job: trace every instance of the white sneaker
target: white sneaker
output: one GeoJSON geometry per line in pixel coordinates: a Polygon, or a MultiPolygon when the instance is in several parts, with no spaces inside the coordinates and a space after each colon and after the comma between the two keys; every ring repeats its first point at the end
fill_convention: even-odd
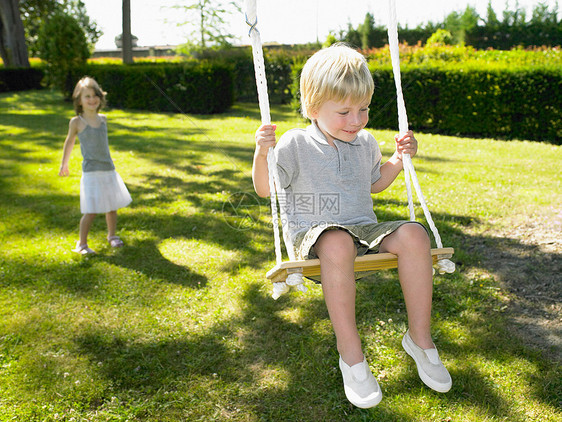
{"type": "Polygon", "coordinates": [[[440,359],[436,348],[428,349],[423,349],[416,345],[411,338],[408,330],[404,336],[402,341],[402,345],[405,350],[414,360],[417,366],[418,373],[422,381],[429,387],[438,392],[445,392],[449,391],[452,385],[452,380],[450,374],[444,366],[440,359]]]}
{"type": "Polygon", "coordinates": [[[377,381],[373,375],[365,359],[360,363],[350,366],[345,363],[340,356],[339,363],[340,369],[342,373],[344,385],[344,390],[347,398],[354,406],[361,408],[370,408],[375,406],[382,400],[382,393],[377,381]]]}

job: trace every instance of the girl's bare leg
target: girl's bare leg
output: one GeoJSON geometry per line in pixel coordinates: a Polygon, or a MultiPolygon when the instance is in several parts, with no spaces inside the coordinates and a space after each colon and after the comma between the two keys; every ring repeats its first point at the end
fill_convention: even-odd
{"type": "Polygon", "coordinates": [[[340,230],[330,230],[321,235],[314,247],[321,263],[321,275],[323,292],[325,301],[337,340],[337,348],[344,362],[351,366],[363,361],[364,357],[361,346],[361,341],[356,327],[355,308],[356,289],[354,271],[354,261],[357,251],[351,236],[347,232],[340,230]]]}
{"type": "Polygon", "coordinates": [[[87,243],[87,239],[89,232],[90,229],[94,219],[96,216],[96,214],[84,214],[81,219],[80,221],[79,232],[79,239],[80,245],[86,245],[87,243]]]}
{"type": "Polygon", "coordinates": [[[108,234],[108,238],[115,236],[116,232],[117,220],[117,212],[115,211],[111,211],[107,213],[106,214],[106,219],[108,234]]]}

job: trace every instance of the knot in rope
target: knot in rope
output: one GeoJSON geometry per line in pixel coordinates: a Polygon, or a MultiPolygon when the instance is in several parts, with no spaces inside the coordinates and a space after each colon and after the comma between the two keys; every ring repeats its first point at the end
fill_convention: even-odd
{"type": "Polygon", "coordinates": [[[273,282],[273,291],[272,295],[273,299],[277,300],[280,296],[288,292],[291,286],[296,288],[299,292],[307,292],[307,288],[304,284],[304,281],[301,273],[290,273],[285,282],[273,282]]]}
{"type": "Polygon", "coordinates": [[[282,295],[288,292],[290,289],[286,282],[274,282],[273,285],[272,299],[276,300],[282,295]]]}
{"type": "Polygon", "coordinates": [[[290,286],[295,286],[302,285],[304,281],[303,280],[302,273],[292,273],[287,275],[286,283],[290,286]]]}
{"type": "Polygon", "coordinates": [[[439,259],[437,262],[437,268],[440,274],[451,273],[455,272],[455,263],[448,259],[439,259]]]}
{"type": "Polygon", "coordinates": [[[259,30],[257,28],[257,24],[258,22],[257,15],[254,22],[250,22],[247,14],[245,14],[245,18],[246,22],[250,27],[248,34],[250,37],[253,30],[254,31],[259,34],[259,30]]]}

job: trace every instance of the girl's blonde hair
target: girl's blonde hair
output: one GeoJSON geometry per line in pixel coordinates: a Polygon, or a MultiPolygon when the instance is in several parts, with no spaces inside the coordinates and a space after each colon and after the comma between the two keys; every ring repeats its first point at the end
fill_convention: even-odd
{"type": "Polygon", "coordinates": [[[374,83],[365,58],[362,54],[342,43],[338,43],[319,51],[309,58],[302,70],[300,80],[301,110],[303,116],[310,119],[311,113],[316,113],[324,103],[331,100],[338,102],[343,101],[349,98],[355,102],[370,101],[374,91],[374,83]]]}
{"type": "Polygon", "coordinates": [[[73,101],[74,108],[77,115],[81,114],[84,110],[80,101],[81,95],[84,89],[92,89],[96,96],[100,98],[100,103],[97,109],[97,112],[106,105],[106,92],[103,91],[99,85],[93,78],[86,76],[79,80],[75,87],[72,97],[73,101]]]}

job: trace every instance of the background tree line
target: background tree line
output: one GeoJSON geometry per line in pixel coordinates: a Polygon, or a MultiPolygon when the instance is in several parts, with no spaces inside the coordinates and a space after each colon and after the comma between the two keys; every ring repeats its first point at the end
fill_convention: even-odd
{"type": "MultiPolygon", "coordinates": [[[[37,57],[43,59],[47,85],[56,86],[66,93],[73,82],[71,78],[72,70],[85,64],[101,34],[97,24],[89,18],[83,0],[0,0],[0,54],[5,68],[29,68],[28,56],[37,57]]],[[[512,12],[506,8],[500,19],[489,2],[486,17],[480,17],[473,6],[467,6],[463,12],[452,12],[440,23],[429,22],[412,29],[406,27],[400,28],[399,35],[402,41],[410,45],[427,44],[464,44],[479,49],[500,49],[507,50],[513,47],[550,46],[560,46],[562,38],[562,21],[558,19],[558,3],[550,10],[543,2],[536,5],[528,18],[525,10],[516,5],[512,12]]],[[[171,6],[182,12],[177,14],[188,19],[176,24],[190,26],[193,30],[188,37],[187,43],[177,48],[179,53],[199,57],[207,57],[219,48],[221,56],[231,47],[232,36],[223,31],[226,25],[225,16],[239,10],[237,3],[231,0],[191,0],[171,6]]],[[[354,28],[350,23],[346,30],[340,32],[339,39],[364,49],[383,47],[387,42],[387,32],[385,26],[377,24],[373,15],[368,12],[363,23],[354,28]]],[[[130,35],[130,0],[123,0],[116,3],[116,11],[122,2],[123,10],[123,63],[132,63],[132,47],[126,41],[126,35],[130,35]]],[[[290,51],[296,51],[305,47],[316,49],[321,46],[315,45],[291,46],[290,51]]],[[[326,45],[338,40],[334,34],[329,35],[326,45]]]]}
{"type": "MultiPolygon", "coordinates": [[[[514,11],[507,10],[503,11],[501,19],[497,16],[489,1],[485,18],[481,17],[473,6],[467,6],[463,12],[452,12],[440,23],[429,22],[412,29],[407,27],[399,27],[399,33],[400,41],[410,45],[425,44],[430,37],[439,30],[448,31],[451,35],[450,43],[470,45],[477,49],[495,49],[506,50],[516,47],[526,47],[543,46],[552,47],[561,45],[562,37],[562,19],[558,19],[558,3],[551,10],[544,3],[540,3],[534,7],[529,18],[525,10],[516,3],[514,11]]],[[[347,30],[341,31],[338,38],[335,34],[330,35],[333,42],[338,39],[365,49],[382,47],[388,43],[386,26],[376,24],[375,18],[371,13],[367,13],[364,22],[355,27],[349,24],[347,30]]]]}

